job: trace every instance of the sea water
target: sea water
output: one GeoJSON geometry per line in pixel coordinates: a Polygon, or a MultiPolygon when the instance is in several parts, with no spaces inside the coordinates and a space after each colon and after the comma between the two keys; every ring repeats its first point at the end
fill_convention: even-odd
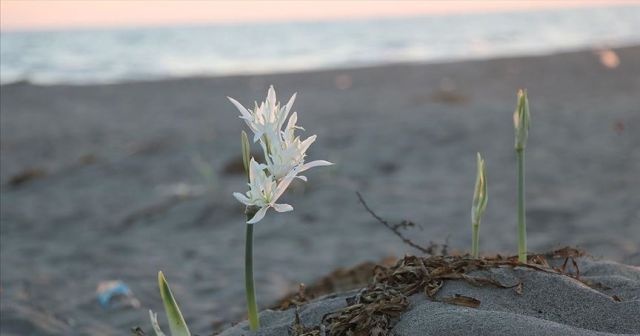
{"type": "Polygon", "coordinates": [[[43,31],[3,32],[0,39],[0,83],[7,83],[25,80],[41,84],[64,83],[74,84],[101,83],[194,76],[213,76],[256,73],[265,73],[375,65],[402,62],[433,62],[506,56],[543,54],[589,47],[602,48],[640,43],[640,6],[607,7],[502,13],[492,13],[342,21],[228,24],[222,25],[43,31]]]}

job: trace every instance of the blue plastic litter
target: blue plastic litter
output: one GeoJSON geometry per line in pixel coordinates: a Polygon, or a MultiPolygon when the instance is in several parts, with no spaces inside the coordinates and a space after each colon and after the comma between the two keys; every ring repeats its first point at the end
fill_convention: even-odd
{"type": "Polygon", "coordinates": [[[114,298],[119,297],[127,298],[130,303],[137,301],[133,296],[131,289],[123,282],[119,280],[115,280],[111,281],[107,281],[101,282],[98,286],[97,293],[97,297],[100,304],[104,308],[108,308],[114,298]]]}

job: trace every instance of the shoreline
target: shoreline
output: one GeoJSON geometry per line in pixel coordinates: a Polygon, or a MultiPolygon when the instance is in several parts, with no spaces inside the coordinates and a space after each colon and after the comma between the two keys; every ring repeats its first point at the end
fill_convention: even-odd
{"type": "Polygon", "coordinates": [[[603,50],[613,50],[620,51],[640,47],[640,41],[625,43],[616,45],[590,46],[584,46],[566,49],[558,49],[550,51],[542,51],[538,53],[528,53],[520,54],[516,53],[490,56],[481,56],[470,58],[445,58],[426,61],[396,61],[359,65],[353,64],[341,66],[315,68],[298,70],[290,70],[271,72],[239,73],[195,75],[141,79],[126,79],[110,82],[64,82],[40,83],[31,81],[27,78],[0,84],[0,88],[23,85],[42,87],[95,87],[134,84],[142,84],[178,82],[199,80],[238,79],[256,77],[302,75],[315,75],[325,73],[332,73],[344,71],[366,71],[376,69],[407,67],[439,66],[466,63],[519,60],[553,56],[571,55],[589,52],[594,53],[603,50]]]}

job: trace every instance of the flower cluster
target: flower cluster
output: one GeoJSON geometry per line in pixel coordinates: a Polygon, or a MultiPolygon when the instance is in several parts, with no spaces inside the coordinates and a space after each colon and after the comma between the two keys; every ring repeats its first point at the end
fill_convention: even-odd
{"type": "Polygon", "coordinates": [[[270,86],[266,100],[259,105],[256,102],[254,110],[248,110],[235,99],[228,97],[240,112],[240,116],[254,134],[253,142],[259,142],[264,152],[265,164],[258,163],[252,157],[248,166],[249,184],[250,189],[246,194],[238,193],[233,194],[236,199],[247,206],[257,208],[252,218],[247,221],[248,225],[259,222],[265,215],[269,207],[279,212],[285,212],[293,210],[292,205],[275,203],[296,177],[306,182],[306,177],[299,174],[313,167],[332,165],[329,161],[318,160],[305,163],[306,151],[316,139],[315,134],[303,140],[295,135],[295,131],[304,129],[296,125],[298,113],[294,112],[289,116],[290,111],[295,100],[296,94],[292,96],[286,105],[281,107],[277,101],[274,87],[270,86]]]}

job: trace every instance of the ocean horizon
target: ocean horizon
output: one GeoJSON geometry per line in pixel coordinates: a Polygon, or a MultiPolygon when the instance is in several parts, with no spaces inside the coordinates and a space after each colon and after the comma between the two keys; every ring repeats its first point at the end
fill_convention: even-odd
{"type": "Polygon", "coordinates": [[[5,84],[21,81],[43,84],[92,84],[200,76],[217,76],[287,72],[357,67],[409,62],[427,63],[528,55],[540,55],[587,48],[607,48],[640,44],[640,5],[531,11],[524,12],[463,14],[340,21],[255,23],[165,27],[78,29],[74,30],[1,32],[0,83],[5,84]]]}

